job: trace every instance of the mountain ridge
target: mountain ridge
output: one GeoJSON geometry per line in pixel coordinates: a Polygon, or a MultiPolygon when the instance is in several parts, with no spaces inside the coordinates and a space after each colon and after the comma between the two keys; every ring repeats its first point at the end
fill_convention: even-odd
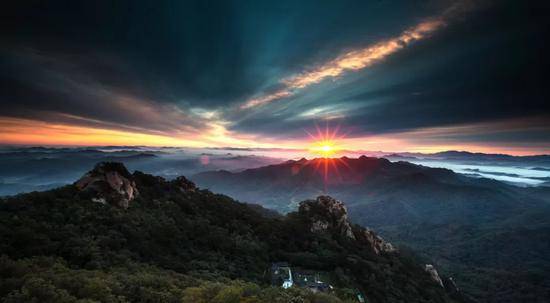
{"type": "Polygon", "coordinates": [[[277,298],[295,298],[307,303],[325,300],[353,302],[357,289],[371,302],[458,302],[462,300],[460,294],[448,294],[420,264],[393,249],[371,231],[349,223],[343,203],[327,197],[301,203],[302,209],[282,217],[264,217],[256,210],[225,196],[199,189],[183,177],[172,181],[139,172],[128,174],[117,164],[108,163],[99,165],[74,184],[50,191],[25,194],[0,199],[0,256],[0,275],[12,282],[0,285],[0,295],[13,301],[34,299],[43,302],[79,302],[88,298],[110,303],[116,295],[124,302],[139,302],[144,290],[130,290],[134,287],[127,279],[116,284],[113,275],[128,275],[139,285],[145,285],[150,300],[180,302],[197,302],[196,297],[221,296],[224,290],[236,292],[237,297],[255,302],[272,302],[277,298]],[[316,294],[298,289],[267,288],[265,273],[271,262],[286,261],[294,266],[327,272],[336,290],[328,294],[316,294]],[[139,194],[116,196],[121,176],[134,183],[139,194]],[[169,270],[176,272],[156,279],[174,286],[168,287],[149,283],[135,275],[135,269],[153,277],[169,270]],[[93,292],[85,291],[91,282],[102,287],[93,292]],[[209,289],[208,283],[221,283],[217,291],[209,289]],[[82,183],[93,184],[93,191],[77,185],[82,183]],[[91,277],[104,276],[99,285],[91,277]],[[92,198],[110,196],[103,202],[92,198]],[[73,285],[66,277],[80,281],[73,285]],[[35,264],[27,270],[23,264],[35,264]],[[43,268],[34,273],[31,268],[43,268]]]}
{"type": "Polygon", "coordinates": [[[470,177],[455,173],[447,169],[432,168],[402,161],[393,162],[383,159],[364,157],[353,159],[343,157],[329,160],[315,159],[300,163],[291,161],[237,173],[225,173],[218,178],[216,172],[198,174],[190,177],[200,186],[233,196],[240,200],[255,203],[283,212],[290,212],[298,207],[298,202],[321,194],[328,194],[339,200],[351,202],[347,204],[353,222],[373,228],[393,243],[408,246],[427,258],[435,261],[439,272],[451,274],[462,273],[454,279],[460,284],[461,288],[486,302],[516,302],[540,300],[550,289],[550,279],[541,277],[540,270],[550,265],[550,247],[519,236],[526,228],[533,239],[545,239],[550,242],[549,223],[544,218],[550,217],[550,192],[544,187],[522,188],[491,179],[470,177]],[[481,240],[496,234],[503,238],[507,235],[515,240],[512,245],[504,246],[504,253],[497,242],[481,240]],[[327,163],[328,172],[325,176],[323,163],[327,163]],[[522,277],[521,280],[511,281],[511,277],[522,277]],[[493,256],[494,262],[483,256],[493,256]],[[533,280],[544,282],[532,284],[533,280]],[[480,270],[487,273],[480,276],[480,270]]]}

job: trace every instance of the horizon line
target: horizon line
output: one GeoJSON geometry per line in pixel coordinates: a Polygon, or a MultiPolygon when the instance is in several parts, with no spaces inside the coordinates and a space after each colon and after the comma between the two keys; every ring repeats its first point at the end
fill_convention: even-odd
{"type": "MultiPolygon", "coordinates": [[[[8,144],[0,143],[0,147],[9,148],[91,148],[167,148],[201,149],[222,150],[249,151],[277,151],[300,152],[309,152],[309,149],[299,148],[244,147],[233,147],[229,146],[219,147],[201,147],[179,146],[175,145],[173,146],[137,145],[75,145],[53,144],[42,145],[26,144],[8,144]]],[[[368,150],[356,149],[358,150],[348,149],[342,149],[335,153],[340,157],[346,156],[345,153],[352,153],[356,154],[369,153],[377,153],[386,155],[407,153],[410,154],[433,155],[438,153],[453,152],[490,155],[500,155],[518,157],[550,156],[550,153],[536,153],[520,154],[496,152],[497,153],[490,153],[479,151],[451,149],[442,149],[438,151],[431,152],[413,151],[408,151],[404,150],[398,151],[368,150]]]]}

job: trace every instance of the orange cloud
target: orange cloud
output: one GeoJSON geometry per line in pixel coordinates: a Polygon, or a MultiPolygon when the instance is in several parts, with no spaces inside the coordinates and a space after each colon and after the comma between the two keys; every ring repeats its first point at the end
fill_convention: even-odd
{"type": "Polygon", "coordinates": [[[311,69],[290,77],[280,80],[284,87],[273,93],[263,95],[246,101],[240,108],[245,109],[266,104],[293,95],[296,90],[305,88],[329,78],[334,78],[340,76],[348,71],[355,71],[367,68],[406,47],[412,43],[425,39],[438,30],[446,26],[447,22],[452,19],[474,8],[474,1],[463,0],[455,3],[438,16],[424,20],[418,24],[407,29],[397,36],[374,44],[361,49],[353,50],[343,54],[330,61],[321,64],[311,69]]]}
{"type": "Polygon", "coordinates": [[[275,93],[268,95],[266,95],[256,98],[250,100],[241,106],[241,109],[245,109],[268,103],[277,99],[283,98],[286,97],[293,95],[291,94],[293,93],[288,90],[282,90],[275,93]]]}
{"type": "Polygon", "coordinates": [[[405,31],[400,35],[385,41],[380,42],[365,48],[348,52],[310,71],[282,80],[289,88],[296,89],[303,88],[313,84],[318,83],[327,78],[337,77],[348,71],[353,71],[363,69],[382,60],[388,56],[404,48],[411,43],[423,39],[446,24],[440,18],[423,22],[405,31]]]}
{"type": "Polygon", "coordinates": [[[347,71],[354,71],[366,68],[382,60],[388,56],[406,47],[413,42],[424,39],[437,30],[445,26],[444,19],[440,17],[424,21],[415,26],[404,31],[398,36],[361,49],[355,50],[345,53],[330,61],[322,64],[309,71],[306,71],[297,75],[286,78],[281,81],[286,87],[276,92],[251,99],[242,105],[240,109],[246,109],[265,104],[280,99],[291,96],[295,91],[320,82],[328,78],[334,78],[343,74],[347,71]]]}
{"type": "Polygon", "coordinates": [[[201,141],[190,139],[180,139],[168,136],[156,135],[125,131],[96,128],[52,123],[32,120],[13,118],[0,117],[0,142],[3,144],[22,144],[45,145],[137,145],[163,146],[167,145],[174,146],[201,146],[201,141]]]}
{"type": "MultiPolygon", "coordinates": [[[[264,138],[260,140],[253,136],[238,135],[230,132],[221,125],[211,125],[211,130],[200,135],[170,136],[161,135],[60,124],[24,119],[0,117],[0,143],[4,144],[88,146],[124,145],[171,146],[202,147],[214,147],[233,146],[237,147],[292,148],[294,152],[275,151],[269,155],[276,157],[294,157],[307,155],[312,143],[311,140],[279,140],[271,138],[264,138]]],[[[348,151],[375,150],[382,150],[386,152],[399,152],[403,151],[418,152],[436,152],[448,150],[463,150],[493,153],[504,153],[517,155],[546,154],[550,152],[550,145],[546,143],[534,146],[515,146],[506,142],[469,142],[465,139],[458,142],[440,139],[459,134],[474,134],[511,131],[528,129],[533,130],[541,129],[548,130],[546,116],[527,120],[519,119],[441,127],[426,128],[399,133],[382,135],[371,135],[338,139],[338,147],[340,151],[335,154],[341,156],[347,154],[354,155],[358,152],[349,153],[348,151]]]]}
{"type": "Polygon", "coordinates": [[[117,128],[111,129],[107,128],[73,125],[65,123],[57,123],[26,119],[6,117],[0,117],[0,144],[27,145],[56,145],[79,146],[130,145],[163,146],[208,147],[222,147],[226,146],[241,147],[263,147],[268,148],[279,147],[282,142],[275,141],[265,142],[260,142],[257,137],[236,134],[227,130],[223,124],[212,122],[205,126],[202,132],[182,132],[161,134],[144,133],[139,130],[122,130],[117,128]]]}

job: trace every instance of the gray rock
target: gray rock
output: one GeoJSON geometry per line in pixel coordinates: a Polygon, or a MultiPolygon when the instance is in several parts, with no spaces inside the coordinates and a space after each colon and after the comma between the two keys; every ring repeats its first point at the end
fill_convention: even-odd
{"type": "Polygon", "coordinates": [[[425,267],[425,271],[429,273],[432,279],[436,282],[442,287],[444,287],[443,282],[434,266],[430,264],[426,264],[425,267]]]}

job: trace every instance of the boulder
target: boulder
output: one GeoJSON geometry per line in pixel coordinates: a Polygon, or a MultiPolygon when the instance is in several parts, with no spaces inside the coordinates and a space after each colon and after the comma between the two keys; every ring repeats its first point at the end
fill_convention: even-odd
{"type": "Polygon", "coordinates": [[[97,164],[94,168],[82,177],[74,184],[79,191],[86,194],[91,195],[91,200],[98,203],[114,205],[125,209],[128,208],[129,204],[139,193],[132,175],[128,171],[122,163],[114,162],[102,162],[97,164]]]}

